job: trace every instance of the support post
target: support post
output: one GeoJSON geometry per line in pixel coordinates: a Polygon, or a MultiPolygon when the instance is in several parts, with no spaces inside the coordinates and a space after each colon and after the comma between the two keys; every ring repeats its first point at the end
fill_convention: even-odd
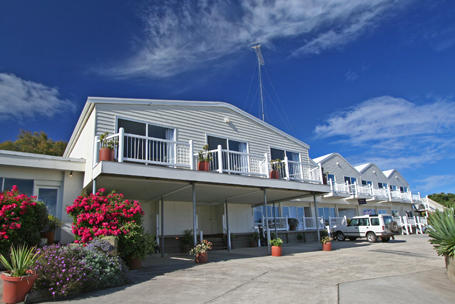
{"type": "Polygon", "coordinates": [[[96,178],[92,180],[92,194],[95,194],[96,192],[96,178]]]}
{"type": "Polygon", "coordinates": [[[285,171],[286,179],[289,180],[290,180],[290,176],[289,171],[290,173],[289,167],[289,163],[288,158],[285,154],[284,159],[285,171]]]}
{"type": "Polygon", "coordinates": [[[161,228],[160,227],[161,239],[160,245],[161,251],[160,249],[161,257],[164,257],[164,199],[165,198],[161,197],[161,212],[160,216],[161,216],[160,222],[161,228]]]}
{"type": "Polygon", "coordinates": [[[119,131],[119,137],[118,154],[118,162],[123,162],[124,148],[124,128],[120,128],[119,131]]]}
{"type": "Polygon", "coordinates": [[[318,163],[319,170],[320,176],[319,176],[321,184],[324,184],[323,173],[323,171],[321,163],[318,163]]]}
{"type": "Polygon", "coordinates": [[[269,254],[270,252],[270,231],[268,225],[267,208],[267,196],[266,189],[263,189],[264,199],[264,203],[266,215],[265,226],[266,226],[267,244],[267,250],[269,254]]]}
{"type": "Polygon", "coordinates": [[[219,173],[223,173],[223,165],[222,150],[222,146],[220,145],[219,144],[217,148],[218,162],[218,171],[219,173]]]}
{"type": "Polygon", "coordinates": [[[269,167],[268,154],[266,153],[264,153],[264,162],[265,172],[265,176],[268,178],[270,178],[269,173],[270,170],[269,167]]]}
{"type": "Polygon", "coordinates": [[[315,219],[317,231],[317,238],[319,242],[320,240],[320,228],[319,221],[318,208],[316,198],[316,196],[313,192],[313,200],[315,211],[315,219]]]}
{"type": "Polygon", "coordinates": [[[92,167],[96,167],[95,166],[98,162],[98,154],[99,148],[98,150],[99,144],[99,136],[95,136],[94,140],[93,153],[93,160],[92,167]]]}
{"type": "Polygon", "coordinates": [[[278,238],[277,230],[276,219],[275,206],[275,202],[273,202],[272,205],[272,210],[274,222],[274,224],[275,238],[278,238]]]}
{"type": "Polygon", "coordinates": [[[230,230],[229,221],[228,206],[228,202],[229,201],[225,200],[225,219],[226,223],[227,237],[227,243],[228,251],[230,252],[232,247],[231,244],[231,239],[230,230]]]}
{"type": "Polygon", "coordinates": [[[189,162],[190,168],[191,170],[195,170],[194,163],[194,155],[193,155],[194,153],[193,140],[190,139],[189,142],[189,162]]]}
{"type": "Polygon", "coordinates": [[[192,194],[193,212],[193,241],[195,247],[197,243],[197,226],[196,207],[196,192],[195,185],[196,184],[192,183],[192,194]]]}

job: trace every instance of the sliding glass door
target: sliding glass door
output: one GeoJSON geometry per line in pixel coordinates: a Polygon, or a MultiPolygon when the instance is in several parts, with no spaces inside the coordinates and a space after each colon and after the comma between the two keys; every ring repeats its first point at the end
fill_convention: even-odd
{"type": "MultiPolygon", "coordinates": [[[[223,171],[227,171],[229,173],[241,173],[248,172],[248,150],[247,143],[220,137],[211,136],[207,136],[207,143],[210,150],[217,150],[220,145],[222,149],[222,159],[223,171]]],[[[218,154],[216,153],[212,153],[211,170],[219,170],[218,154]]]]}

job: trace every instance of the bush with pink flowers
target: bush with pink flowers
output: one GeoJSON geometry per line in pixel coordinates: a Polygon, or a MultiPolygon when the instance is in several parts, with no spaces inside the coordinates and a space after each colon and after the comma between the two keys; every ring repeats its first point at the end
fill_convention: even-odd
{"type": "Polygon", "coordinates": [[[67,213],[73,218],[72,230],[76,239],[75,243],[87,243],[97,237],[106,236],[121,236],[128,233],[128,224],[135,223],[141,226],[141,219],[143,212],[139,202],[125,199],[123,194],[114,192],[107,194],[104,188],[100,188],[97,193],[77,197],[73,204],[66,208],[67,213]]]}
{"type": "Polygon", "coordinates": [[[35,197],[30,197],[24,194],[21,194],[16,186],[13,186],[11,190],[0,193],[0,253],[6,254],[12,244],[16,245],[23,244],[34,246],[39,244],[40,238],[40,233],[47,224],[47,210],[44,202],[37,202],[35,197]]]}

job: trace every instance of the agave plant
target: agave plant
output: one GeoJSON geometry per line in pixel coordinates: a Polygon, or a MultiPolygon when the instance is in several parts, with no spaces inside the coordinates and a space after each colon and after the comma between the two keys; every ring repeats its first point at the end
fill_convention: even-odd
{"type": "Polygon", "coordinates": [[[429,216],[428,220],[429,226],[430,224],[429,231],[430,241],[434,246],[438,254],[438,255],[451,256],[455,256],[455,214],[454,209],[447,209],[443,212],[437,211],[429,216]]]}
{"type": "Polygon", "coordinates": [[[17,247],[18,248],[11,247],[10,256],[10,261],[4,256],[0,254],[0,263],[4,266],[11,276],[16,277],[26,276],[28,270],[29,270],[34,266],[35,262],[39,259],[40,255],[36,252],[35,247],[29,247],[25,246],[17,247]]]}

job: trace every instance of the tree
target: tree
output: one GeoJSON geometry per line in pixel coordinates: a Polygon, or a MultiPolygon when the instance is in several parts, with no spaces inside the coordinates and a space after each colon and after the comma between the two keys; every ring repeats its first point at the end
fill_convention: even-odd
{"type": "Polygon", "coordinates": [[[62,156],[68,142],[60,141],[54,141],[48,138],[47,134],[43,131],[39,132],[33,132],[29,131],[21,130],[16,141],[10,141],[10,140],[0,143],[0,150],[6,150],[35,153],[59,156],[62,156]]]}
{"type": "Polygon", "coordinates": [[[451,208],[455,208],[455,194],[451,193],[436,193],[434,194],[428,195],[429,198],[441,204],[446,207],[451,208]]]}

